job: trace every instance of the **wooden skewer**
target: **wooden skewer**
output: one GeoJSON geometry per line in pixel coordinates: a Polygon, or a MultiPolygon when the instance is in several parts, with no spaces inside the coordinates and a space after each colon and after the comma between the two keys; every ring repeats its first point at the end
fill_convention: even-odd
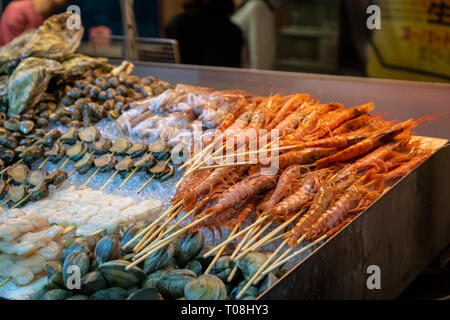
{"type": "Polygon", "coordinates": [[[42,169],[46,163],[49,159],[49,156],[47,156],[44,160],[39,166],[38,169],[42,169]]]}
{"type": "MultiPolygon", "coordinates": [[[[136,235],[121,248],[125,249],[137,239],[143,235],[149,232],[150,229],[161,221],[175,209],[180,205],[183,203],[184,199],[182,200],[181,200],[176,204],[170,207],[154,221],[136,235]]],[[[137,245],[146,241],[141,239],[139,243],[137,245]]]]}
{"type": "Polygon", "coordinates": [[[169,237],[165,238],[157,244],[143,256],[133,262],[124,269],[128,270],[134,266],[135,266],[152,254],[158,250],[169,244],[174,238],[176,238],[184,233],[189,231],[189,229],[199,224],[205,220],[211,217],[215,213],[211,213],[195,221],[169,236],[169,237]]]}
{"type": "MultiPolygon", "coordinates": [[[[155,178],[156,174],[153,174],[139,189],[137,192],[137,194],[138,194],[143,191],[144,188],[155,178]]],[[[171,159],[171,157],[169,157],[169,158],[165,163],[167,164],[171,159]]]]}
{"type": "Polygon", "coordinates": [[[166,220],[159,228],[155,233],[159,234],[158,235],[157,239],[161,239],[167,226],[169,223],[171,221],[177,217],[182,209],[181,205],[171,216],[166,219],[166,220]]]}
{"type": "Polygon", "coordinates": [[[267,235],[252,246],[243,252],[234,259],[238,260],[247,254],[248,252],[253,251],[262,246],[267,240],[271,238],[278,233],[283,229],[290,224],[299,216],[305,211],[303,210],[302,210],[288,220],[283,223],[276,228],[267,235]]]}
{"type": "Polygon", "coordinates": [[[10,276],[2,282],[0,284],[0,288],[2,287],[12,280],[13,278],[14,277],[10,276]]]}
{"type": "Polygon", "coordinates": [[[181,170],[192,163],[195,165],[196,164],[198,159],[202,156],[208,151],[213,148],[214,144],[215,145],[218,140],[215,140],[215,142],[213,142],[209,145],[207,147],[203,148],[201,152],[196,155],[187,162],[180,166],[178,170],[180,171],[181,170]]]}
{"type": "Polygon", "coordinates": [[[296,145],[286,146],[282,147],[267,149],[262,149],[251,151],[244,152],[227,155],[223,157],[214,157],[211,159],[216,160],[223,160],[227,158],[230,158],[240,156],[244,156],[248,155],[257,154],[265,152],[280,151],[293,149],[297,148],[302,147],[302,144],[298,144],[296,145]]]}
{"type": "Polygon", "coordinates": [[[134,253],[138,253],[141,249],[142,247],[147,245],[147,243],[146,241],[150,235],[152,235],[158,227],[159,226],[155,225],[148,231],[135,247],[133,250],[134,253]],[[145,242],[142,242],[143,241],[145,242]]]}
{"type": "Polygon", "coordinates": [[[32,195],[27,195],[18,202],[11,207],[11,209],[17,208],[19,206],[29,199],[31,196],[32,195]]]}
{"type": "Polygon", "coordinates": [[[247,232],[248,232],[267,219],[270,216],[266,216],[256,221],[256,222],[242,230],[235,234],[234,236],[230,237],[222,243],[217,246],[213,248],[209,251],[203,255],[203,258],[206,258],[213,254],[218,250],[222,247],[221,246],[229,243],[234,240],[234,239],[247,232]]]}
{"type": "Polygon", "coordinates": [[[286,245],[288,240],[286,239],[271,255],[249,280],[240,291],[236,298],[239,299],[255,281],[259,276],[261,273],[269,264],[282,248],[286,245]]]}
{"type": "Polygon", "coordinates": [[[102,233],[108,230],[105,228],[102,229],[98,230],[91,234],[90,235],[90,236],[94,236],[102,233]]]}
{"type": "Polygon", "coordinates": [[[100,168],[97,168],[84,184],[80,187],[80,190],[83,190],[89,183],[100,170],[100,168]]]}
{"type": "Polygon", "coordinates": [[[115,171],[111,176],[100,189],[102,192],[112,180],[117,174],[120,171],[116,170],[115,171]]]}
{"type": "Polygon", "coordinates": [[[251,161],[244,161],[244,162],[226,163],[216,165],[204,166],[198,168],[198,170],[204,170],[220,168],[235,166],[253,164],[258,164],[251,161]]]}
{"type": "MultiPolygon", "coordinates": [[[[140,252],[136,254],[135,258],[138,258],[143,255],[151,249],[151,245],[149,245],[150,243],[158,233],[154,232],[151,237],[144,242],[140,247],[139,250],[140,252]],[[142,250],[145,246],[146,249],[142,250]]],[[[181,223],[194,213],[197,209],[198,208],[195,208],[192,210],[182,218],[179,220],[167,230],[161,235],[164,236],[168,234],[173,230],[181,223]]]]}
{"type": "Polygon", "coordinates": [[[227,282],[231,282],[233,279],[236,273],[238,268],[237,264],[235,264],[230,274],[226,280],[227,282]]]}
{"type": "Polygon", "coordinates": [[[62,164],[58,169],[61,170],[63,169],[70,159],[70,158],[67,157],[62,164]]]}
{"type": "MultiPolygon", "coordinates": [[[[226,249],[227,245],[225,244],[226,245],[222,245],[222,246],[204,273],[205,274],[209,274],[209,273],[215,264],[222,254],[225,249],[226,249]]],[[[237,231],[240,227],[240,224],[236,225],[230,234],[229,237],[232,237],[237,231]]]]}
{"type": "Polygon", "coordinates": [[[247,245],[249,238],[256,232],[260,229],[260,225],[253,229],[251,230],[245,234],[244,238],[240,241],[238,245],[235,249],[230,257],[231,260],[238,254],[241,249],[245,247],[244,245],[247,245]]]}
{"type": "Polygon", "coordinates": [[[132,172],[129,174],[118,188],[120,190],[137,171],[139,169],[137,168],[138,167],[134,168],[132,172]]]}
{"type": "Polygon", "coordinates": [[[66,180],[70,178],[76,171],[76,169],[73,169],[69,174],[67,178],[66,179],[66,180]]]}
{"type": "Polygon", "coordinates": [[[263,274],[267,274],[279,267],[291,259],[308,249],[314,246],[322,241],[328,237],[326,234],[321,237],[313,242],[302,248],[285,258],[280,261],[276,264],[272,265],[270,268],[263,272],[263,274]]]}
{"type": "Polygon", "coordinates": [[[76,225],[71,225],[67,227],[63,230],[62,235],[64,235],[70,232],[75,229],[76,229],[76,225]]]}
{"type": "Polygon", "coordinates": [[[6,203],[7,205],[8,200],[9,202],[9,197],[7,197],[5,201],[0,204],[0,207],[3,207],[6,203]]]}
{"type": "Polygon", "coordinates": [[[9,166],[5,168],[1,171],[0,170],[0,174],[2,174],[8,170],[8,169],[17,164],[19,164],[23,162],[23,159],[18,160],[15,164],[14,162],[14,164],[9,166]]]}

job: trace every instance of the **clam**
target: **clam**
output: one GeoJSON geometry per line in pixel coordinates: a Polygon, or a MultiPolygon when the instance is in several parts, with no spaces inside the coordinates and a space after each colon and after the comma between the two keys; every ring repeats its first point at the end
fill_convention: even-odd
{"type": "Polygon", "coordinates": [[[142,286],[145,288],[156,288],[156,283],[163,277],[171,271],[176,269],[172,267],[165,267],[167,268],[160,269],[152,273],[148,274],[144,281],[142,286]]]}
{"type": "Polygon", "coordinates": [[[22,164],[15,164],[7,170],[7,173],[10,178],[15,182],[20,184],[24,184],[26,181],[27,177],[29,173],[29,168],[26,166],[22,164]]]}
{"type": "Polygon", "coordinates": [[[90,296],[88,300],[124,300],[128,297],[128,293],[125,289],[118,287],[111,287],[113,288],[109,288],[98,291],[90,296]]]}
{"type": "Polygon", "coordinates": [[[65,171],[60,169],[58,169],[51,173],[50,175],[46,176],[44,181],[57,187],[61,185],[67,179],[68,175],[69,174],[65,171]]]}
{"type": "Polygon", "coordinates": [[[16,157],[16,153],[12,150],[2,150],[0,153],[0,160],[2,160],[5,166],[9,165],[13,163],[16,157]]]}
{"type": "Polygon", "coordinates": [[[61,135],[60,131],[56,129],[52,129],[42,138],[41,139],[38,144],[41,144],[45,146],[46,147],[50,147],[59,139],[61,135]]]}
{"type": "Polygon", "coordinates": [[[77,161],[82,158],[85,153],[86,153],[87,149],[82,143],[78,141],[73,145],[67,149],[66,149],[65,153],[67,157],[71,158],[73,161],[77,161]]]}
{"type": "Polygon", "coordinates": [[[36,120],[36,127],[39,128],[44,128],[48,126],[49,125],[49,121],[45,118],[41,117],[37,119],[36,120]]]}
{"type": "Polygon", "coordinates": [[[146,274],[148,274],[165,267],[169,265],[170,265],[171,261],[175,251],[173,244],[169,244],[169,245],[160,249],[145,259],[143,270],[146,274]]]}
{"type": "Polygon", "coordinates": [[[62,272],[62,266],[60,262],[58,261],[47,261],[44,265],[44,269],[48,279],[48,283],[52,283],[60,287],[64,287],[63,277],[62,272]]]}
{"type": "Polygon", "coordinates": [[[15,149],[18,145],[17,139],[11,134],[12,135],[9,135],[0,140],[0,145],[8,149],[15,149]]]}
{"type": "Polygon", "coordinates": [[[100,271],[96,270],[88,273],[81,278],[80,285],[80,293],[88,295],[92,294],[100,290],[107,288],[107,284],[105,279],[100,271]]]}
{"type": "Polygon", "coordinates": [[[33,201],[37,201],[42,199],[48,196],[49,194],[48,185],[44,181],[42,182],[34,187],[34,188],[28,190],[28,191],[30,195],[30,200],[33,201]]]}
{"type": "Polygon", "coordinates": [[[242,272],[245,279],[247,280],[251,279],[254,274],[261,268],[267,259],[267,255],[265,253],[257,252],[251,252],[236,262],[238,266],[238,267],[242,272]]]}
{"type": "Polygon", "coordinates": [[[93,150],[95,154],[104,154],[108,153],[110,148],[112,147],[112,143],[110,139],[102,137],[100,137],[100,139],[92,143],[91,149],[93,150]]]}
{"type": "MultiPolygon", "coordinates": [[[[248,298],[253,299],[259,295],[259,289],[251,284],[246,291],[240,299],[243,300],[247,300],[248,298]]],[[[232,300],[236,300],[237,295],[239,294],[242,288],[246,285],[246,280],[242,281],[231,291],[230,296],[232,300]]]]}
{"type": "Polygon", "coordinates": [[[89,256],[83,252],[72,252],[65,258],[63,266],[63,280],[66,287],[71,279],[71,276],[75,275],[79,275],[81,277],[85,276],[89,272],[90,264],[89,256]]]}
{"type": "Polygon", "coordinates": [[[28,134],[33,131],[33,130],[35,126],[34,122],[30,120],[23,120],[25,121],[21,121],[19,124],[18,130],[24,134],[28,134]]]}
{"type": "Polygon", "coordinates": [[[176,248],[175,257],[179,264],[183,265],[193,258],[199,253],[202,248],[204,244],[204,236],[202,232],[197,231],[195,232],[186,234],[181,240],[179,247],[180,248],[176,248]]]}
{"type": "Polygon", "coordinates": [[[76,169],[78,173],[83,174],[87,172],[92,166],[94,162],[94,158],[93,154],[89,153],[85,153],[82,158],[75,163],[74,168],[75,169],[76,169]]]}
{"type": "Polygon", "coordinates": [[[259,294],[261,294],[265,291],[272,287],[278,280],[278,278],[272,273],[268,273],[262,281],[259,290],[259,294]]]}
{"type": "Polygon", "coordinates": [[[158,140],[150,145],[149,147],[149,151],[153,153],[153,154],[157,160],[164,161],[168,159],[170,155],[170,148],[168,144],[164,141],[162,140],[158,140]]]}
{"type": "MultiPolygon", "coordinates": [[[[221,256],[216,262],[210,272],[210,274],[215,275],[221,279],[225,281],[229,276],[231,272],[234,267],[234,263],[230,258],[230,256],[226,255],[228,256],[221,256]]],[[[236,277],[238,275],[235,275],[235,279],[236,277]]]]}
{"type": "Polygon", "coordinates": [[[45,179],[47,175],[47,173],[43,170],[33,170],[28,174],[27,179],[28,184],[33,185],[31,186],[36,186],[42,183],[45,179]]]}
{"type": "Polygon", "coordinates": [[[77,142],[78,134],[78,132],[76,128],[72,127],[70,127],[60,138],[61,143],[72,145],[76,142],[77,142]]]}
{"type": "Polygon", "coordinates": [[[4,121],[3,126],[3,127],[9,131],[19,131],[20,121],[17,117],[13,117],[8,120],[4,121]]]}
{"type": "Polygon", "coordinates": [[[98,242],[95,248],[94,255],[99,266],[108,261],[114,260],[118,260],[121,256],[121,246],[118,235],[113,234],[102,237],[98,242]]]}
{"type": "Polygon", "coordinates": [[[111,148],[110,147],[110,152],[112,152],[119,155],[124,155],[129,150],[132,145],[130,141],[124,138],[119,138],[115,140],[111,148]]]}
{"type": "Polygon", "coordinates": [[[88,142],[88,143],[93,142],[99,139],[100,135],[100,134],[99,130],[95,127],[94,126],[90,126],[80,131],[79,130],[78,135],[81,141],[88,142]]]}
{"type": "Polygon", "coordinates": [[[135,162],[133,166],[136,168],[138,168],[140,170],[147,170],[153,166],[155,165],[156,161],[152,154],[148,153],[142,156],[142,158],[135,162]]]}
{"type": "Polygon", "coordinates": [[[156,289],[152,288],[143,288],[136,291],[129,296],[127,300],[163,300],[163,298],[159,292],[156,289]]]}
{"type": "Polygon", "coordinates": [[[92,255],[92,250],[93,250],[90,244],[85,238],[86,237],[77,237],[70,240],[68,240],[63,246],[64,248],[61,253],[60,258],[60,262],[64,264],[65,260],[71,253],[78,252],[87,254],[88,256],[92,255]]]}
{"type": "MultiPolygon", "coordinates": [[[[127,243],[142,230],[142,227],[135,225],[133,225],[126,230],[122,236],[120,244],[122,247],[127,243]]],[[[123,250],[122,254],[127,254],[132,253],[134,248],[142,238],[144,236],[140,236],[142,237],[139,237],[123,250]]]]}
{"type": "Polygon", "coordinates": [[[213,275],[205,274],[207,275],[202,275],[195,279],[187,283],[184,289],[184,295],[187,300],[225,300],[227,297],[227,293],[225,285],[222,280],[217,277],[213,275]]]}
{"type": "Polygon", "coordinates": [[[162,277],[156,284],[156,289],[165,296],[176,299],[184,296],[184,289],[187,284],[191,281],[196,279],[195,273],[190,270],[182,269],[177,269],[171,271],[162,277]]]}
{"type": "Polygon", "coordinates": [[[147,143],[143,142],[138,142],[130,147],[127,151],[126,153],[132,158],[139,157],[143,155],[148,149],[148,147],[147,143]]]}
{"type": "Polygon", "coordinates": [[[102,273],[106,280],[109,285],[123,288],[127,289],[132,287],[137,284],[141,283],[145,278],[145,273],[139,268],[135,266],[126,271],[125,268],[131,263],[124,260],[112,260],[114,261],[109,261],[99,266],[99,269],[102,273]]]}
{"type": "Polygon", "coordinates": [[[103,155],[95,159],[94,160],[94,166],[100,169],[100,172],[105,172],[113,169],[117,162],[116,158],[111,154],[109,153],[107,153],[103,155]]]}
{"type": "Polygon", "coordinates": [[[30,165],[31,164],[36,160],[40,158],[44,155],[44,149],[41,147],[36,145],[32,145],[32,146],[26,148],[20,155],[24,162],[25,163],[30,165]]]}
{"type": "Polygon", "coordinates": [[[66,299],[64,300],[89,300],[89,297],[85,295],[75,295],[66,299]]]}
{"type": "Polygon", "coordinates": [[[128,171],[133,167],[133,160],[130,159],[132,158],[126,157],[120,161],[115,165],[115,169],[119,171],[127,172],[128,171]]]}
{"type": "Polygon", "coordinates": [[[157,178],[162,182],[164,182],[168,180],[174,176],[175,172],[174,168],[171,166],[167,166],[168,170],[165,170],[168,172],[166,172],[161,176],[157,178]]]}
{"type": "Polygon", "coordinates": [[[202,271],[202,267],[201,263],[197,260],[191,260],[185,265],[185,269],[187,269],[193,271],[197,276],[201,275],[202,271]]]}
{"type": "Polygon", "coordinates": [[[10,186],[8,192],[8,196],[10,201],[14,203],[16,203],[25,198],[27,195],[28,194],[23,184],[16,186],[10,186]]]}
{"type": "Polygon", "coordinates": [[[166,173],[167,171],[167,164],[163,161],[157,161],[155,165],[148,170],[151,174],[155,174],[157,176],[155,177],[160,177],[166,173]]]}
{"type": "Polygon", "coordinates": [[[64,300],[72,296],[73,295],[71,291],[66,290],[62,289],[53,289],[48,291],[43,295],[41,296],[40,300],[64,300]]]}
{"type": "Polygon", "coordinates": [[[56,144],[55,142],[51,148],[51,149],[48,150],[43,154],[47,157],[49,157],[49,160],[54,163],[58,162],[65,155],[64,148],[60,143],[56,142],[56,144]]]}

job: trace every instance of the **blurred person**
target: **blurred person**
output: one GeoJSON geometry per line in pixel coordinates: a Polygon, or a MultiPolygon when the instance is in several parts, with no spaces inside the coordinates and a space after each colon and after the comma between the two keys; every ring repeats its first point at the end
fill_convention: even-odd
{"type": "Polygon", "coordinates": [[[244,49],[242,53],[242,66],[254,69],[272,69],[275,57],[276,43],[274,9],[269,0],[235,0],[237,9],[232,17],[232,21],[240,27],[244,36],[244,49]]]}
{"type": "Polygon", "coordinates": [[[8,43],[28,29],[38,28],[41,24],[59,8],[67,3],[67,0],[15,0],[8,5],[4,11],[0,19],[0,47],[8,43]]]}
{"type": "Polygon", "coordinates": [[[243,44],[242,32],[240,31],[239,27],[231,22],[230,17],[234,10],[234,5],[232,0],[183,0],[183,12],[172,19],[166,27],[166,37],[176,39],[179,43],[181,59],[182,63],[188,64],[220,66],[231,67],[240,67],[241,51],[243,44]]]}

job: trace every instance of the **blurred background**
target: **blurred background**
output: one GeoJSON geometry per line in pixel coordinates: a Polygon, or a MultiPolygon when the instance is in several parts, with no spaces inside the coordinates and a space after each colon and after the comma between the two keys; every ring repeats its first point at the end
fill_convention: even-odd
{"type": "MultiPolygon", "coordinates": [[[[377,1],[355,0],[133,0],[69,0],[46,0],[46,4],[56,2],[54,12],[65,11],[68,6],[75,5],[79,7],[85,31],[81,52],[91,55],[106,56],[112,58],[162,62],[252,68],[315,73],[443,82],[450,82],[450,0],[381,0],[377,1]],[[368,20],[374,14],[370,23],[377,23],[382,28],[372,30],[368,26],[368,20]],[[375,4],[380,8],[378,17],[374,11],[367,12],[369,6],[375,4]]],[[[2,14],[11,2],[34,0],[4,0],[0,2],[2,14]]]]}

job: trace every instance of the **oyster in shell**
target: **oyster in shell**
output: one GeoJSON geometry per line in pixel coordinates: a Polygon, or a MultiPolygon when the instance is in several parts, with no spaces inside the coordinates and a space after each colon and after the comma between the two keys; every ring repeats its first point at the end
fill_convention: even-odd
{"type": "Polygon", "coordinates": [[[4,46],[0,47],[0,74],[11,74],[20,62],[22,58],[22,54],[25,50],[28,44],[35,33],[36,29],[29,29],[4,46]]]}
{"type": "Polygon", "coordinates": [[[6,112],[8,108],[8,89],[9,77],[7,76],[0,76],[0,112],[6,112]]]}
{"type": "Polygon", "coordinates": [[[84,29],[81,25],[79,29],[68,30],[67,20],[73,13],[61,13],[63,14],[54,15],[47,19],[36,31],[32,36],[28,44],[22,53],[22,57],[30,57],[28,56],[60,60],[64,60],[72,56],[80,44],[84,29]]]}
{"type": "Polygon", "coordinates": [[[62,64],[64,68],[66,78],[71,78],[75,77],[80,76],[87,71],[94,69],[101,68],[110,71],[112,67],[107,63],[108,59],[100,57],[96,58],[91,57],[80,54],[75,54],[69,59],[64,61],[62,64]]]}
{"type": "Polygon", "coordinates": [[[8,88],[8,100],[9,104],[8,113],[10,117],[20,114],[24,110],[34,106],[39,100],[41,96],[46,90],[49,82],[53,74],[62,70],[62,67],[60,63],[54,60],[30,57],[22,61],[10,77],[8,88]]]}

